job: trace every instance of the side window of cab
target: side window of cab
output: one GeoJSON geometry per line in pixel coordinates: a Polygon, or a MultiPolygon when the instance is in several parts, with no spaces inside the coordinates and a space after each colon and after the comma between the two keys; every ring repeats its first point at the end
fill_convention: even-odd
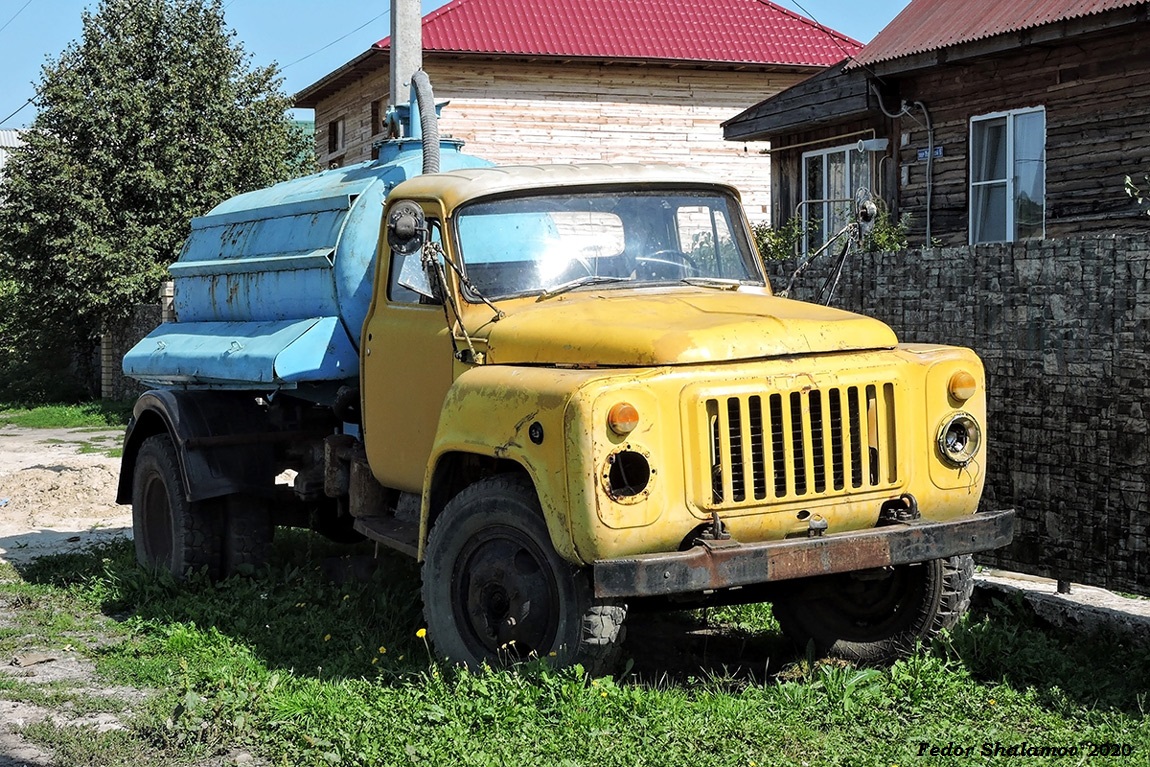
{"type": "MultiPolygon", "coordinates": [[[[389,302],[401,304],[422,304],[439,305],[441,302],[423,295],[400,283],[407,268],[409,275],[412,270],[419,270],[421,253],[417,251],[409,254],[403,254],[392,250],[390,254],[391,259],[388,272],[387,297],[389,302]]],[[[439,221],[434,219],[428,219],[426,223],[430,237],[430,242],[442,246],[442,228],[439,221]]]]}

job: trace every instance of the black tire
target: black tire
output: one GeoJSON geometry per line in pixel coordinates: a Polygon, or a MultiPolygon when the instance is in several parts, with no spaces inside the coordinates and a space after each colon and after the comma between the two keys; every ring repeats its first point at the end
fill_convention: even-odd
{"type": "Polygon", "coordinates": [[[918,642],[928,643],[943,630],[953,627],[969,607],[973,589],[973,563],[970,554],[916,564],[893,567],[882,577],[851,573],[814,579],[801,587],[794,595],[777,600],[774,605],[774,614],[785,634],[802,650],[813,643],[817,655],[831,655],[862,663],[890,660],[911,653],[918,642]]]}
{"type": "Polygon", "coordinates": [[[486,663],[493,665],[539,657],[564,666],[579,663],[591,676],[611,673],[619,657],[626,605],[593,600],[589,574],[562,559],[553,548],[534,488],[524,477],[503,475],[478,481],[452,499],[435,522],[428,541],[422,571],[422,596],[429,637],[439,657],[474,668],[486,663]]]}
{"type": "Polygon", "coordinates": [[[218,509],[210,503],[188,502],[174,446],[168,434],[158,434],[147,438],[141,445],[136,460],[132,488],[133,532],[137,560],[142,566],[168,572],[177,579],[183,579],[188,573],[204,570],[213,578],[218,576],[221,563],[220,549],[221,521],[218,509]]]}
{"type": "Polygon", "coordinates": [[[222,573],[225,577],[235,574],[250,574],[265,565],[270,554],[274,529],[266,502],[262,499],[244,494],[235,494],[220,500],[224,516],[224,531],[222,545],[222,573]]]}

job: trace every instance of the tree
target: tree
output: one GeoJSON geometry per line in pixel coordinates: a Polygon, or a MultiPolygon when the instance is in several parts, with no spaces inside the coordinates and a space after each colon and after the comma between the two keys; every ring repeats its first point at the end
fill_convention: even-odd
{"type": "Polygon", "coordinates": [[[286,117],[290,104],[275,66],[255,68],[223,18],[221,0],[101,0],[95,13],[84,11],[82,36],[43,68],[38,93],[38,114],[24,138],[26,145],[13,153],[0,186],[0,272],[11,281],[4,302],[21,314],[0,327],[8,342],[34,325],[59,353],[63,345],[84,352],[105,326],[123,317],[132,304],[154,300],[168,264],[176,259],[191,219],[236,193],[259,188],[315,169],[310,142],[286,117]]]}

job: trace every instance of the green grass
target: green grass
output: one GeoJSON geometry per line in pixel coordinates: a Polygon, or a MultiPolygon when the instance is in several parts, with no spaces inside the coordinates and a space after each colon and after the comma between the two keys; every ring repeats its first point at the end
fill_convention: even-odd
{"type": "Polygon", "coordinates": [[[0,403],[0,426],[12,425],[30,428],[78,428],[99,429],[120,428],[126,425],[131,414],[132,403],[112,401],[98,401],[76,404],[56,404],[29,406],[24,406],[18,403],[0,403]]]}
{"type": "MultiPolygon", "coordinates": [[[[333,549],[309,536],[281,535],[273,563],[256,578],[234,578],[214,584],[197,577],[183,587],[136,569],[130,543],[117,543],[83,554],[41,560],[17,572],[0,565],[0,613],[13,616],[0,636],[0,658],[33,635],[46,648],[69,642],[94,661],[101,677],[111,683],[156,691],[128,720],[128,730],[103,735],[45,724],[24,733],[54,751],[58,765],[117,764],[138,751],[137,763],[219,758],[238,746],[276,765],[688,765],[692,767],[796,764],[858,766],[1144,763],[1150,756],[1146,680],[1150,678],[1150,651],[1109,637],[1086,638],[1060,633],[1039,624],[1021,603],[990,602],[934,647],[886,668],[868,669],[835,662],[814,663],[789,655],[765,606],[676,614],[668,618],[632,617],[628,671],[617,678],[590,679],[579,669],[555,670],[540,662],[470,673],[432,660],[419,631],[418,572],[404,561],[382,566],[367,583],[333,583],[333,549]],[[1089,741],[1133,745],[1135,755],[1119,759],[917,756],[921,745],[1013,745],[1068,746],[1089,741]]],[[[22,685],[14,695],[33,695],[22,685]]]]}

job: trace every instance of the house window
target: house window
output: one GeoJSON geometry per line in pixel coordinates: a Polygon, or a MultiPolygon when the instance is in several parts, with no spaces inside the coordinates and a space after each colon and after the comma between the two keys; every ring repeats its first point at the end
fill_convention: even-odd
{"type": "Polygon", "coordinates": [[[380,100],[371,101],[370,108],[371,136],[378,135],[383,132],[383,125],[385,112],[383,108],[383,102],[380,100]]]}
{"type": "Polygon", "coordinates": [[[970,128],[970,244],[1044,238],[1045,160],[1045,109],[1040,107],[972,117],[970,128]]]}
{"type": "Polygon", "coordinates": [[[871,180],[871,152],[858,152],[857,145],[851,145],[803,153],[803,187],[800,213],[805,232],[804,251],[814,251],[821,247],[849,222],[855,192],[860,188],[868,188],[871,180]]]}
{"type": "Polygon", "coordinates": [[[345,121],[343,117],[328,123],[328,153],[334,153],[343,151],[346,147],[345,121]]]}

